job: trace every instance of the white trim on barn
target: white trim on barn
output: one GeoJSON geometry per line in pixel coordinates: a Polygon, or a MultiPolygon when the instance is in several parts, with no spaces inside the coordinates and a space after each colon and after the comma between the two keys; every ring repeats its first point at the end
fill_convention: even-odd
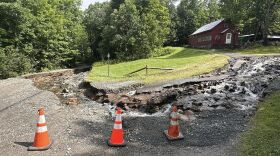
{"type": "Polygon", "coordinates": [[[226,36],[226,44],[231,44],[232,40],[232,33],[227,33],[226,36]]]}

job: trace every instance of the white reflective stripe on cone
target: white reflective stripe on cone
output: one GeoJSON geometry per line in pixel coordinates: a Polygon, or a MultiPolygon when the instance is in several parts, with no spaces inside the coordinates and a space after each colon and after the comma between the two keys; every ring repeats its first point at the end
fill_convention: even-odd
{"type": "Polygon", "coordinates": [[[46,123],[45,116],[44,115],[40,115],[39,118],[38,124],[41,124],[46,123]]]}
{"type": "Polygon", "coordinates": [[[177,118],[178,114],[175,112],[173,112],[170,114],[171,118],[177,118]]]}
{"type": "Polygon", "coordinates": [[[170,123],[170,125],[173,125],[171,126],[175,125],[179,125],[178,121],[175,121],[171,120],[170,123]]]}
{"type": "Polygon", "coordinates": [[[38,127],[37,130],[38,133],[46,132],[47,130],[47,126],[41,126],[43,127],[38,127]]]}
{"type": "Polygon", "coordinates": [[[114,124],[114,129],[122,129],[122,124],[114,124]]]}
{"type": "Polygon", "coordinates": [[[116,121],[121,121],[121,115],[117,115],[116,118],[115,122],[116,121]]]}

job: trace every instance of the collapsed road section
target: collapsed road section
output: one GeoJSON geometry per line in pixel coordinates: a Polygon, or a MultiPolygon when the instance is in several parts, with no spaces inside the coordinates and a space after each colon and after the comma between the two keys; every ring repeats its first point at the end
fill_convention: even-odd
{"type": "Polygon", "coordinates": [[[171,103],[177,101],[179,109],[184,110],[191,110],[195,112],[200,112],[204,110],[223,109],[255,109],[257,105],[258,100],[264,96],[269,92],[268,86],[275,81],[278,81],[280,73],[280,58],[271,56],[263,56],[261,57],[247,57],[231,58],[228,65],[222,69],[219,69],[209,74],[202,75],[195,77],[170,81],[158,84],[150,85],[144,85],[138,82],[134,81],[110,83],[85,82],[84,79],[88,72],[66,72],[59,74],[55,74],[44,76],[33,76],[25,77],[33,80],[38,88],[54,92],[64,104],[73,105],[81,103],[87,98],[108,105],[113,111],[116,105],[127,111],[136,111],[151,114],[161,111],[165,111],[166,105],[171,103]]]}
{"type": "Polygon", "coordinates": [[[246,125],[252,114],[250,110],[255,110],[257,102],[273,88],[279,89],[279,58],[273,57],[264,57],[252,58],[245,57],[237,59],[232,59],[227,67],[209,74],[194,78],[169,82],[152,86],[138,86],[116,91],[108,91],[104,89],[98,89],[83,81],[86,72],[65,74],[59,73],[29,78],[33,80],[35,85],[55,92],[57,96],[50,92],[40,90],[33,86],[31,80],[17,79],[9,79],[0,83],[2,90],[0,97],[3,98],[2,103],[6,108],[2,107],[1,118],[5,119],[1,124],[1,135],[2,141],[1,148],[3,152],[13,155],[25,154],[27,146],[32,139],[35,122],[35,112],[37,107],[45,106],[47,113],[48,129],[52,138],[56,141],[51,150],[45,151],[47,155],[72,155],[113,154],[123,155],[127,154],[132,155],[137,152],[143,155],[158,155],[164,153],[171,153],[168,155],[183,155],[187,153],[191,155],[228,155],[235,152],[234,147],[239,134],[246,130],[246,125]],[[131,103],[122,99],[127,97],[132,98],[147,95],[147,99],[165,98],[166,94],[174,90],[178,93],[172,98],[166,98],[172,102],[178,101],[178,110],[194,110],[196,119],[189,123],[180,123],[180,130],[186,139],[169,142],[163,132],[170,125],[167,114],[171,108],[168,101],[159,103],[155,102],[140,103],[131,103]],[[107,108],[114,112],[115,103],[128,110],[123,114],[123,123],[124,135],[127,146],[123,148],[109,148],[106,142],[110,136],[114,121],[107,108]],[[120,101],[110,101],[108,94],[120,96],[120,101]],[[104,102],[103,105],[92,100],[94,98],[104,102]],[[76,98],[77,102],[69,103],[70,98],[76,98]],[[50,79],[46,83],[44,79],[50,79]],[[19,114],[15,116],[15,112],[19,114]]]}

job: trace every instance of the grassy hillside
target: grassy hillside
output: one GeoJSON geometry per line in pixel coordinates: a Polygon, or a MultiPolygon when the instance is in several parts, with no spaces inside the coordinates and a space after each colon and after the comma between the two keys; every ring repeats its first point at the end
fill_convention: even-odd
{"type": "Polygon", "coordinates": [[[251,127],[247,132],[242,135],[242,140],[241,142],[239,154],[244,156],[251,155],[253,156],[258,155],[262,156],[265,155],[280,155],[280,102],[279,104],[280,98],[280,91],[274,93],[265,99],[265,101],[260,104],[260,107],[255,116],[251,122],[251,127]]]}
{"type": "Polygon", "coordinates": [[[107,76],[107,65],[94,64],[92,70],[89,74],[87,78],[88,81],[118,81],[133,80],[137,80],[141,81],[145,83],[155,83],[174,79],[190,77],[192,76],[210,72],[214,70],[223,66],[228,63],[228,57],[222,54],[214,53],[209,50],[192,49],[190,48],[174,47],[171,54],[159,57],[139,60],[110,65],[110,77],[107,76]],[[149,70],[147,76],[144,70],[129,77],[124,75],[141,68],[145,67],[146,65],[149,67],[172,68],[176,69],[171,71],[149,70]]]}

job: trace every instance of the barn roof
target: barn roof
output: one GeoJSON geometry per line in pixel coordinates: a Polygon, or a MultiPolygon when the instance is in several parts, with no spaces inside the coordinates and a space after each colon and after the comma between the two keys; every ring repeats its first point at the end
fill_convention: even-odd
{"type": "Polygon", "coordinates": [[[251,36],[255,36],[255,34],[251,34],[247,35],[241,35],[237,37],[239,38],[247,37],[251,36]]]}
{"type": "Polygon", "coordinates": [[[216,21],[215,21],[211,23],[205,25],[196,30],[195,32],[190,35],[193,35],[198,34],[203,32],[211,30],[223,21],[225,19],[221,19],[216,21]]]}

